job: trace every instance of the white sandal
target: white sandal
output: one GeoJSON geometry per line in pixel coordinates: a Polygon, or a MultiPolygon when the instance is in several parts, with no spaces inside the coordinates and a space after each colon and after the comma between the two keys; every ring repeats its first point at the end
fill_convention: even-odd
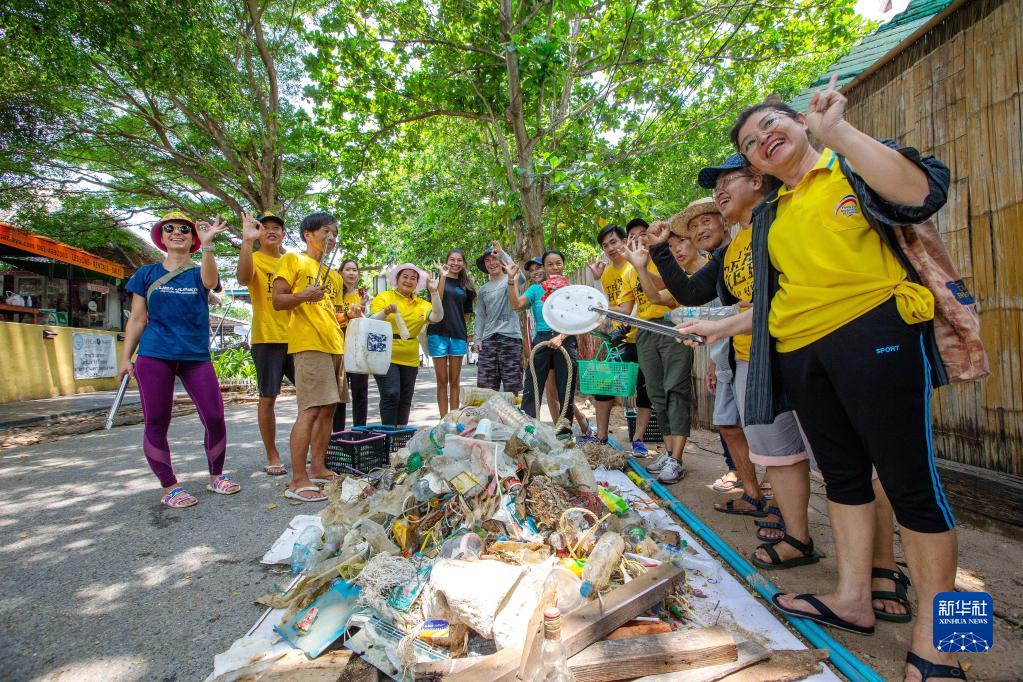
{"type": "Polygon", "coordinates": [[[325,501],[328,499],[326,495],[323,495],[319,487],[315,486],[306,486],[293,491],[290,488],[285,491],[285,497],[291,499],[297,500],[301,502],[314,502],[325,501]],[[318,497],[305,497],[301,495],[301,492],[314,491],[320,494],[318,497]]]}

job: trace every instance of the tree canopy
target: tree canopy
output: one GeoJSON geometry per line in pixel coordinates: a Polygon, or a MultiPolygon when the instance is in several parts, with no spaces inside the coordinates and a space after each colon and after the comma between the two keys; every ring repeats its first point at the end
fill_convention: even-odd
{"type": "Polygon", "coordinates": [[[10,0],[0,23],[6,53],[0,69],[9,94],[0,105],[0,209],[55,230],[61,216],[73,215],[94,234],[142,214],[178,209],[205,216],[271,210],[288,215],[291,226],[307,209],[330,210],[339,217],[342,247],[367,262],[431,261],[455,245],[475,254],[494,238],[502,239],[518,258],[555,246],[580,257],[588,250],[596,225],[640,215],[665,218],[696,196],[695,171],[728,153],[726,131],[739,108],[773,91],[788,97],[807,84],[869,27],[852,10],[853,0],[599,0],[432,0],[203,0],[181,3],[10,0]]]}

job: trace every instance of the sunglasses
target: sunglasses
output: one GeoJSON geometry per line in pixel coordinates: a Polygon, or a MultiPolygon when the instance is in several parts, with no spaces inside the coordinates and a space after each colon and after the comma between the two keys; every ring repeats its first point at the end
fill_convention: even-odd
{"type": "Polygon", "coordinates": [[[187,225],[176,225],[166,224],[162,226],[163,233],[169,234],[173,232],[176,227],[180,234],[188,234],[192,232],[192,227],[187,225]]]}

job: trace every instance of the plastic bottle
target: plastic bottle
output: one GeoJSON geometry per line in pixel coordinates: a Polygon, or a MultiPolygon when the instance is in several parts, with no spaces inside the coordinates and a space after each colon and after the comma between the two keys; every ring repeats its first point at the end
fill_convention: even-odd
{"type": "Polygon", "coordinates": [[[373,549],[374,553],[384,553],[396,556],[400,554],[400,550],[396,544],[388,537],[386,532],[381,525],[367,518],[363,518],[358,522],[354,526],[370,545],[373,549]]]}
{"type": "Polygon", "coordinates": [[[437,450],[443,449],[447,435],[459,435],[466,428],[462,424],[446,421],[442,421],[429,432],[430,441],[437,450]]]}
{"type": "Polygon", "coordinates": [[[567,652],[561,638],[561,611],[557,608],[550,608],[544,611],[544,623],[543,627],[544,637],[539,663],[535,669],[529,672],[526,678],[529,682],[575,682],[576,678],[569,667],[568,662],[567,652]]]}
{"type": "Polygon", "coordinates": [[[616,514],[624,514],[631,510],[628,504],[624,499],[612,492],[602,486],[597,485],[597,489],[598,495],[600,499],[610,511],[616,514]]]}
{"type": "Polygon", "coordinates": [[[619,534],[612,532],[607,532],[599,538],[590,553],[582,574],[583,583],[580,589],[580,594],[584,597],[589,597],[591,593],[598,592],[608,586],[612,572],[616,568],[624,553],[625,545],[623,538],[619,534]]]}
{"type": "Polygon", "coordinates": [[[670,320],[673,324],[681,324],[687,321],[694,320],[715,320],[730,317],[738,314],[741,310],[738,305],[713,307],[707,306],[683,306],[676,308],[665,314],[665,318],[670,320]]]}
{"type": "Polygon", "coordinates": [[[305,527],[297,538],[293,546],[292,557],[292,574],[298,574],[302,572],[309,558],[321,545],[322,530],[316,524],[305,527]]]}
{"type": "Polygon", "coordinates": [[[341,547],[348,529],[343,524],[337,523],[328,525],[324,528],[325,546],[331,548],[336,551],[341,547]]]}
{"type": "Polygon", "coordinates": [[[432,444],[430,436],[430,429],[424,428],[417,431],[412,437],[406,445],[410,454],[407,463],[407,467],[411,467],[417,461],[416,467],[408,470],[413,471],[421,466],[424,461],[436,454],[437,448],[432,444]]]}
{"type": "Polygon", "coordinates": [[[517,430],[530,422],[530,418],[517,407],[511,404],[499,394],[495,394],[484,402],[481,408],[481,416],[491,419],[491,421],[498,422],[517,430]]]}

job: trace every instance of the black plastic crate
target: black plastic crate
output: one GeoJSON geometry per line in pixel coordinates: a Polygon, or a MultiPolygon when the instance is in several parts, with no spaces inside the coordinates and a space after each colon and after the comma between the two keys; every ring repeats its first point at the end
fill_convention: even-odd
{"type": "Polygon", "coordinates": [[[354,431],[375,433],[384,435],[387,441],[388,452],[393,453],[406,445],[416,433],[416,427],[410,426],[400,427],[375,424],[373,425],[357,426],[353,427],[354,431]]]}
{"type": "MultiPolygon", "coordinates": [[[[658,424],[656,412],[652,411],[644,436],[644,443],[663,443],[663,437],[658,424]]],[[[629,438],[630,444],[634,439],[636,428],[637,410],[630,409],[625,412],[628,425],[629,438]]]]}
{"type": "Polygon", "coordinates": [[[340,474],[351,473],[350,468],[367,474],[374,469],[387,466],[390,460],[386,435],[364,431],[342,431],[331,434],[326,453],[326,467],[332,471],[340,474]]]}

